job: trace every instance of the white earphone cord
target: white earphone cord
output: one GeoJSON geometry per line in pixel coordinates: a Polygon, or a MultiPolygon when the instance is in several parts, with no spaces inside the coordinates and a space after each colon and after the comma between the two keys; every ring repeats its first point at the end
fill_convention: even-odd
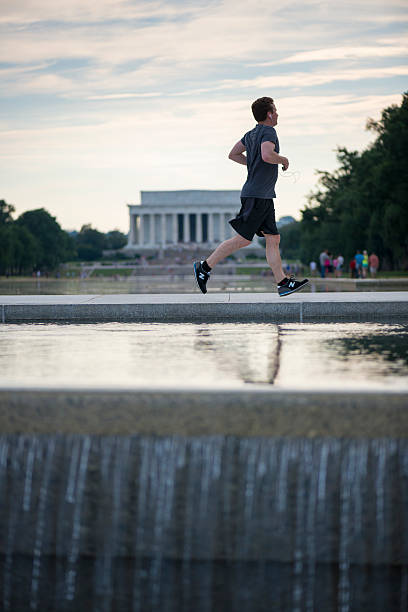
{"type": "Polygon", "coordinates": [[[300,171],[284,171],[282,170],[280,174],[280,176],[286,177],[288,178],[292,178],[294,183],[298,182],[298,179],[299,181],[301,175],[300,171]]]}

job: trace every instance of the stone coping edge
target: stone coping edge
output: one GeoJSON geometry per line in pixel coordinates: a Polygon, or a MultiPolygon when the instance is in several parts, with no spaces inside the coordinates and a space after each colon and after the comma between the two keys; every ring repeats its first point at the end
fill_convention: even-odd
{"type": "Polygon", "coordinates": [[[408,301],[389,301],[379,302],[324,302],[240,303],[204,303],[179,304],[175,303],[127,304],[1,304],[1,323],[42,322],[118,322],[123,321],[146,322],[202,322],[243,321],[273,322],[284,321],[373,321],[408,318],[408,301]]]}
{"type": "Polygon", "coordinates": [[[106,436],[111,435],[173,435],[190,436],[231,435],[243,437],[287,437],[408,438],[408,392],[332,391],[236,390],[147,390],[78,389],[4,388],[0,390],[0,433],[5,434],[77,434],[106,436]]]}

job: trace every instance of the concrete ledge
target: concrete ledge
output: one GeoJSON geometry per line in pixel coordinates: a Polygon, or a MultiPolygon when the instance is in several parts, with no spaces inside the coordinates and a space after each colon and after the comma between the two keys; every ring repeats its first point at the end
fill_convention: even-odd
{"type": "Polygon", "coordinates": [[[199,322],[246,320],[275,322],[282,321],[312,321],[316,320],[337,321],[345,320],[358,321],[384,320],[408,317],[408,292],[350,292],[328,293],[304,293],[300,292],[282,299],[275,293],[258,293],[158,294],[81,295],[0,296],[1,322],[6,323],[16,322],[53,321],[81,322],[116,321],[199,322]]]}
{"type": "Polygon", "coordinates": [[[173,435],[187,436],[230,435],[242,437],[287,437],[408,438],[408,392],[292,392],[272,390],[250,390],[246,391],[214,390],[128,390],[14,389],[2,388],[0,392],[0,431],[4,434],[62,434],[131,435],[135,434],[168,436],[173,435]]]}

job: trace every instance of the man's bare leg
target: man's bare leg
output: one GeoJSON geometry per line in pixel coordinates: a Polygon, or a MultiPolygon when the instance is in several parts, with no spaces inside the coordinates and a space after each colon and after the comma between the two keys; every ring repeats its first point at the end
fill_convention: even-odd
{"type": "Polygon", "coordinates": [[[208,266],[212,269],[218,263],[222,260],[229,255],[242,248],[251,244],[251,241],[246,239],[241,236],[237,234],[236,236],[221,243],[215,250],[206,260],[208,266]]]}
{"type": "Polygon", "coordinates": [[[268,264],[271,268],[275,278],[276,284],[283,280],[286,276],[283,270],[282,265],[279,248],[280,239],[280,235],[264,234],[266,241],[266,257],[268,264]]]}
{"type": "Polygon", "coordinates": [[[241,248],[250,245],[251,241],[244,238],[238,234],[233,237],[233,238],[226,240],[220,244],[210,256],[205,260],[200,262],[196,261],[193,266],[195,279],[202,293],[207,293],[207,289],[206,285],[210,276],[210,272],[216,264],[229,255],[241,248]]]}
{"type": "Polygon", "coordinates": [[[264,234],[266,241],[266,259],[273,272],[278,288],[278,292],[279,296],[283,297],[301,289],[309,282],[308,279],[298,280],[291,277],[290,279],[284,274],[279,250],[280,236],[278,235],[274,235],[264,234]]]}

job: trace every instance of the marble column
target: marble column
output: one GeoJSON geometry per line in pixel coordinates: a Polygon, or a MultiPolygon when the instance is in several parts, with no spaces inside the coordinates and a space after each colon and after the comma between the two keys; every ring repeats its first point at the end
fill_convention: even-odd
{"type": "Polygon", "coordinates": [[[196,215],[196,243],[202,243],[203,239],[202,232],[202,214],[203,213],[199,212],[196,215]]]}
{"type": "Polygon", "coordinates": [[[152,244],[154,241],[154,217],[151,213],[146,215],[145,224],[145,229],[146,227],[145,236],[145,244],[152,244]]]}
{"type": "Polygon", "coordinates": [[[139,232],[140,233],[139,240],[139,244],[143,246],[145,243],[145,215],[141,214],[139,216],[140,221],[139,232]]]}
{"type": "Polygon", "coordinates": [[[210,243],[214,243],[214,214],[211,212],[209,212],[208,215],[207,237],[207,241],[210,243]]]}
{"type": "Polygon", "coordinates": [[[160,244],[160,217],[158,217],[154,212],[151,216],[152,230],[151,229],[150,240],[151,244],[156,245],[160,244]]]}
{"type": "Polygon", "coordinates": [[[183,242],[185,243],[189,243],[190,241],[190,230],[189,217],[189,213],[184,213],[184,223],[183,242]]]}
{"type": "Polygon", "coordinates": [[[147,215],[149,220],[148,219],[149,232],[148,237],[147,244],[152,245],[154,242],[154,214],[149,214],[147,215]]]}
{"type": "Polygon", "coordinates": [[[130,213],[130,224],[128,242],[128,246],[133,246],[136,242],[135,225],[135,221],[136,217],[134,214],[130,213]]]}
{"type": "Polygon", "coordinates": [[[219,215],[220,223],[219,227],[220,229],[220,240],[222,243],[225,239],[225,215],[224,213],[220,213],[219,215]]]}
{"type": "Polygon", "coordinates": [[[172,243],[177,245],[178,241],[178,217],[177,213],[173,213],[172,216],[172,243]]]}
{"type": "Polygon", "coordinates": [[[166,244],[167,231],[166,222],[166,215],[167,214],[163,213],[161,215],[161,243],[164,248],[166,244]]]}
{"type": "Polygon", "coordinates": [[[140,233],[138,223],[138,215],[134,214],[136,215],[133,215],[133,229],[134,243],[135,245],[139,245],[140,243],[140,233]]]}
{"type": "Polygon", "coordinates": [[[232,228],[230,224],[229,225],[229,220],[233,218],[235,214],[231,213],[227,213],[225,216],[226,234],[228,238],[231,238],[233,234],[232,228]]]}

